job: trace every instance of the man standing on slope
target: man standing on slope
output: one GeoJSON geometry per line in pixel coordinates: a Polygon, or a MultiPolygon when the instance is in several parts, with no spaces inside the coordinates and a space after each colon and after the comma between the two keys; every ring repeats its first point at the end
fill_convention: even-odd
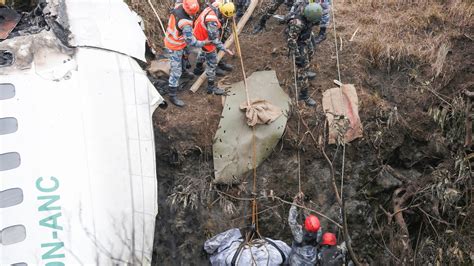
{"type": "Polygon", "coordinates": [[[231,2],[227,2],[223,3],[222,0],[217,0],[206,8],[203,11],[196,20],[194,30],[194,34],[197,40],[210,40],[209,44],[203,46],[198,56],[196,66],[194,70],[194,74],[199,75],[205,70],[203,65],[205,61],[207,62],[206,73],[208,81],[207,94],[223,95],[224,91],[216,86],[215,82],[217,63],[217,50],[224,51],[230,55],[233,55],[233,52],[225,48],[224,44],[219,40],[219,32],[222,27],[221,21],[219,19],[219,14],[227,19],[232,17],[235,13],[235,5],[231,2]]]}
{"type": "Polygon", "coordinates": [[[209,41],[197,41],[193,35],[193,16],[199,12],[199,5],[197,0],[183,0],[183,4],[177,4],[175,8],[171,12],[169,19],[165,38],[164,39],[164,43],[169,56],[171,67],[169,81],[169,91],[170,101],[177,106],[182,107],[185,105],[182,100],[178,99],[177,94],[179,84],[179,80],[182,74],[182,60],[185,49],[187,45],[198,47],[200,48],[209,43],[209,41]]]}
{"type": "Polygon", "coordinates": [[[308,92],[309,82],[308,74],[309,72],[310,63],[314,54],[314,48],[312,40],[312,28],[320,23],[323,12],[321,5],[317,3],[310,3],[308,4],[303,4],[299,7],[297,7],[295,13],[289,18],[288,27],[288,44],[290,55],[295,58],[295,62],[297,69],[297,85],[300,92],[298,96],[298,100],[303,100],[308,106],[312,107],[316,105],[316,102],[310,97],[308,92]]]}
{"type": "MultiPolygon", "coordinates": [[[[289,265],[294,266],[311,266],[316,264],[318,257],[317,246],[321,237],[322,233],[319,220],[315,215],[308,215],[305,219],[304,227],[297,223],[298,211],[296,206],[292,205],[289,212],[288,220],[294,239],[291,252],[288,258],[289,265]]],[[[294,197],[293,203],[301,205],[303,202],[304,194],[301,192],[294,197]]]]}
{"type": "Polygon", "coordinates": [[[290,10],[289,12],[295,12],[296,7],[302,4],[307,4],[311,2],[319,3],[323,9],[323,15],[321,21],[320,27],[320,31],[317,37],[315,37],[315,43],[317,44],[325,40],[326,36],[326,30],[329,25],[330,20],[330,16],[331,0],[278,0],[274,0],[264,8],[262,17],[259,20],[253,31],[254,34],[261,32],[265,28],[266,22],[278,9],[284,2],[290,10]]]}

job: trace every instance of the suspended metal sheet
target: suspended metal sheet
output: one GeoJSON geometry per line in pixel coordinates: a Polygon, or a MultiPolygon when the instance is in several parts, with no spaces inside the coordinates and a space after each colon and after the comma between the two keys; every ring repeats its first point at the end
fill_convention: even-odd
{"type": "MultiPolygon", "coordinates": [[[[252,169],[252,160],[253,156],[252,143],[252,128],[246,124],[246,120],[245,113],[239,109],[240,104],[246,101],[245,88],[243,82],[232,84],[230,92],[226,99],[218,129],[214,138],[213,153],[215,176],[215,182],[221,184],[231,184],[240,183],[240,177],[252,169]]],[[[264,99],[281,108],[284,114],[269,125],[257,125],[255,130],[256,134],[257,166],[269,156],[280,139],[285,129],[286,125],[290,99],[288,95],[281,89],[275,71],[262,71],[260,72],[254,72],[247,80],[251,99],[259,98],[264,99]]]]}

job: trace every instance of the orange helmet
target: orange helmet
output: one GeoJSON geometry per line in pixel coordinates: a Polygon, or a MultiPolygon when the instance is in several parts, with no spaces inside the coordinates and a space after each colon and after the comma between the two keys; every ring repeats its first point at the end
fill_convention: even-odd
{"type": "Polygon", "coordinates": [[[314,215],[310,215],[306,217],[304,226],[305,230],[311,233],[313,233],[317,232],[320,228],[320,222],[318,218],[314,215]]]}
{"type": "Polygon", "coordinates": [[[332,233],[324,233],[322,237],[322,241],[321,244],[324,245],[328,245],[333,246],[337,244],[336,235],[332,233]]]}
{"type": "Polygon", "coordinates": [[[197,0],[183,0],[183,7],[186,13],[191,16],[197,14],[199,10],[199,5],[197,0]]]}

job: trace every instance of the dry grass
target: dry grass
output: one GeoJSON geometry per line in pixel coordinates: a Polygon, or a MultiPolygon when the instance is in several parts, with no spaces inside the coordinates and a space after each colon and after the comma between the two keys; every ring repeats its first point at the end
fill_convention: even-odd
{"type": "MultiPolygon", "coordinates": [[[[143,18],[145,25],[145,33],[149,41],[149,43],[156,51],[161,51],[163,46],[163,38],[164,34],[160,26],[158,19],[154,13],[147,0],[126,0],[127,4],[136,12],[143,18]]],[[[173,0],[150,0],[152,4],[157,11],[161,20],[165,27],[167,23],[168,19],[168,13],[174,2],[173,0]]]]}
{"type": "Polygon", "coordinates": [[[474,7],[470,1],[455,0],[449,1],[442,1],[370,0],[351,0],[347,1],[340,1],[336,6],[336,12],[355,18],[350,25],[343,25],[347,29],[361,27],[355,42],[358,46],[362,57],[370,66],[385,69],[389,72],[397,68],[406,65],[422,64],[431,65],[433,74],[439,75],[443,68],[444,60],[450,48],[450,41],[453,37],[465,34],[469,36],[473,28],[473,15],[474,7]]]}

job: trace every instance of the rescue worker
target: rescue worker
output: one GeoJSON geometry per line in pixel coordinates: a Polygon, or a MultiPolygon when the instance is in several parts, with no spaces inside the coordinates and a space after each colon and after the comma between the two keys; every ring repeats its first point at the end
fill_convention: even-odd
{"type": "Polygon", "coordinates": [[[326,39],[327,31],[330,21],[331,0],[319,0],[321,6],[323,10],[323,14],[319,25],[320,29],[318,35],[313,39],[314,43],[314,44],[318,44],[325,40],[326,39]]]}
{"type": "MultiPolygon", "coordinates": [[[[317,246],[321,237],[322,233],[319,220],[315,215],[308,215],[305,219],[304,226],[297,223],[298,211],[296,206],[292,205],[289,212],[288,221],[294,238],[291,251],[287,262],[292,266],[316,265],[318,257],[317,246]]],[[[304,196],[305,195],[301,192],[294,197],[293,203],[296,204],[302,205],[304,196]]]]}
{"type": "Polygon", "coordinates": [[[345,254],[337,245],[336,235],[332,233],[327,232],[323,234],[319,254],[319,261],[318,265],[323,266],[340,266],[344,265],[344,260],[345,254]]]}
{"type": "Polygon", "coordinates": [[[299,91],[298,100],[305,101],[306,105],[312,107],[316,105],[316,102],[310,97],[308,92],[309,82],[308,74],[309,72],[310,63],[314,54],[314,47],[311,39],[313,26],[317,25],[320,23],[323,12],[321,5],[317,3],[308,3],[310,4],[305,4],[294,14],[290,18],[288,24],[288,39],[289,55],[295,58],[295,63],[297,70],[297,84],[299,91]]]}
{"type": "MultiPolygon", "coordinates": [[[[186,47],[183,52],[182,63],[182,73],[181,78],[188,79],[192,79],[194,78],[194,74],[188,70],[192,67],[190,62],[189,59],[190,52],[188,48],[189,47],[186,47]]],[[[182,4],[183,2],[183,0],[176,0],[174,5],[174,9],[175,8],[182,4]]],[[[170,9],[170,13],[173,10],[173,9],[170,9]]]]}
{"type": "MultiPolygon", "coordinates": [[[[273,0],[270,5],[266,6],[263,12],[263,14],[258,23],[254,29],[254,34],[258,33],[264,29],[266,24],[266,21],[277,11],[280,6],[284,3],[290,8],[290,13],[296,11],[295,9],[302,4],[306,4],[312,1],[308,0],[273,0]]],[[[314,38],[314,44],[318,44],[326,39],[326,30],[329,25],[330,21],[330,16],[331,0],[315,0],[311,2],[320,3],[323,10],[323,14],[321,19],[319,35],[314,38]]]]}
{"type": "Polygon", "coordinates": [[[186,104],[177,97],[177,93],[179,84],[179,80],[182,74],[182,60],[185,48],[189,45],[200,48],[209,43],[209,41],[197,41],[193,34],[193,16],[197,14],[199,10],[199,5],[197,0],[183,0],[183,4],[177,4],[176,7],[172,10],[169,18],[168,25],[164,42],[170,61],[171,67],[169,81],[169,91],[170,101],[177,106],[182,107],[186,104]]]}
{"type": "Polygon", "coordinates": [[[237,22],[241,18],[247,9],[250,4],[250,0],[235,0],[236,4],[237,11],[236,12],[236,16],[237,22]]]}
{"type": "Polygon", "coordinates": [[[227,19],[231,18],[235,13],[235,5],[231,2],[216,1],[204,9],[195,22],[194,30],[194,34],[197,40],[210,40],[210,43],[204,46],[198,56],[196,66],[193,72],[197,75],[200,75],[204,70],[203,62],[207,62],[206,73],[208,81],[207,93],[210,94],[223,95],[224,91],[216,86],[215,77],[216,79],[217,57],[217,51],[224,51],[230,55],[233,55],[233,52],[226,48],[219,38],[219,30],[223,27],[218,16],[222,16],[227,19]]]}

